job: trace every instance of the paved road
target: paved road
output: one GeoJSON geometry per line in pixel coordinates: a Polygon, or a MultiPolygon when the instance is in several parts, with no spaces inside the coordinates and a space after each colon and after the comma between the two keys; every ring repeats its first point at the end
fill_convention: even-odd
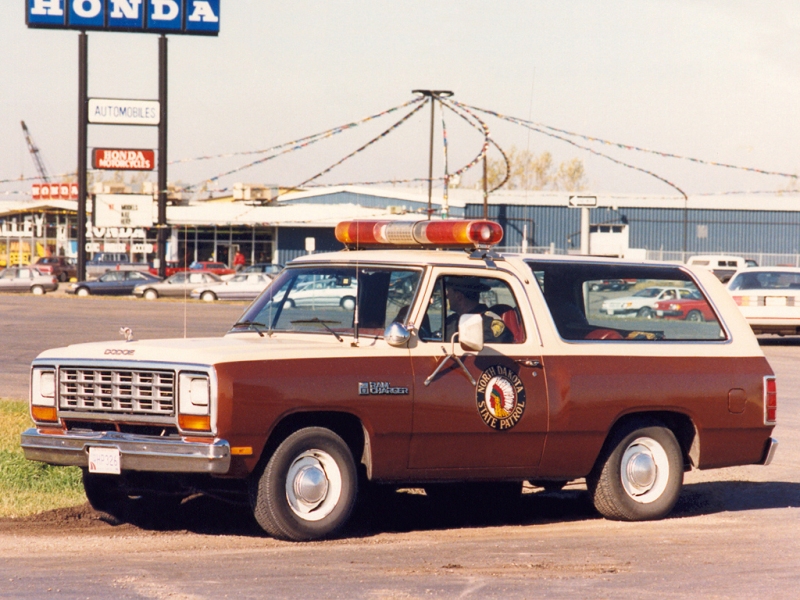
{"type": "MultiPolygon", "coordinates": [[[[228,598],[316,597],[331,598],[698,598],[796,598],[800,567],[800,374],[800,342],[767,338],[761,343],[778,376],[779,424],[774,433],[781,443],[773,465],[688,473],[685,490],[671,519],[648,523],[617,523],[598,518],[578,481],[557,494],[530,493],[517,511],[501,506],[482,514],[435,508],[421,494],[403,493],[360,512],[347,539],[305,544],[281,543],[262,535],[245,513],[201,497],[186,502],[184,515],[168,529],[142,529],[127,525],[112,527],[80,508],[25,521],[0,521],[0,598],[144,598],[190,600],[228,598]]],[[[131,325],[140,337],[183,334],[183,304],[47,297],[1,298],[0,303],[0,356],[4,365],[0,380],[0,396],[23,396],[28,361],[42,348],[77,341],[117,337],[119,325],[131,325]]],[[[188,334],[222,333],[244,306],[190,304],[186,309],[188,334]]]]}

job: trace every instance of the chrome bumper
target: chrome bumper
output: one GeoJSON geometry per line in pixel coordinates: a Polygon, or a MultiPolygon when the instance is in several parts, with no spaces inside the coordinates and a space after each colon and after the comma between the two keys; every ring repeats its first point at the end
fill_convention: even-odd
{"type": "Polygon", "coordinates": [[[41,434],[35,427],[22,432],[21,446],[27,459],[54,465],[88,467],[88,447],[114,447],[120,450],[122,470],[165,472],[226,474],[229,470],[231,456],[229,443],[224,440],[217,440],[212,443],[190,442],[177,437],[171,438],[154,437],[114,432],[73,432],[62,435],[41,434]]]}
{"type": "Polygon", "coordinates": [[[778,446],[778,440],[774,438],[770,437],[767,442],[764,454],[762,460],[759,464],[766,466],[770,464],[774,457],[774,455],[778,446]]]}

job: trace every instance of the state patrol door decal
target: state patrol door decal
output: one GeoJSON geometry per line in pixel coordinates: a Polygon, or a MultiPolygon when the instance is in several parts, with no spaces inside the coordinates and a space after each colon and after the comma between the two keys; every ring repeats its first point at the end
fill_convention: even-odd
{"type": "Polygon", "coordinates": [[[521,380],[515,372],[501,365],[495,365],[484,370],[478,380],[476,391],[476,401],[479,414],[486,425],[496,430],[508,430],[514,427],[522,417],[525,409],[526,401],[525,390],[521,380]]]}

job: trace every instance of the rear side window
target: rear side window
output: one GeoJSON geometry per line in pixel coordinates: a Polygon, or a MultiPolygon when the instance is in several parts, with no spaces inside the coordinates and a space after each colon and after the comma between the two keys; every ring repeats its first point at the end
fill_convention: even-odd
{"type": "Polygon", "coordinates": [[[726,335],[713,308],[687,272],[674,267],[558,262],[529,262],[530,266],[541,288],[551,315],[561,337],[569,340],[646,341],[680,340],[685,341],[717,341],[726,339],[726,335]]]}

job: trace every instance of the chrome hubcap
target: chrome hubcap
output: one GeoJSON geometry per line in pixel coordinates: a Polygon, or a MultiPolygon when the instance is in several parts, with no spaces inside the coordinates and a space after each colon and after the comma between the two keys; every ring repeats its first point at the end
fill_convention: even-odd
{"type": "Polygon", "coordinates": [[[297,516],[307,521],[318,521],[329,515],[336,507],[340,499],[342,491],[342,475],[338,465],[332,456],[326,452],[316,449],[311,449],[300,454],[293,461],[288,470],[285,485],[286,497],[290,508],[297,516]]]}
{"type": "Polygon", "coordinates": [[[630,443],[623,454],[620,466],[621,483],[629,496],[637,502],[646,504],[656,501],[665,491],[669,478],[669,460],[663,447],[656,440],[647,437],[637,438],[637,439],[630,443]]]}

